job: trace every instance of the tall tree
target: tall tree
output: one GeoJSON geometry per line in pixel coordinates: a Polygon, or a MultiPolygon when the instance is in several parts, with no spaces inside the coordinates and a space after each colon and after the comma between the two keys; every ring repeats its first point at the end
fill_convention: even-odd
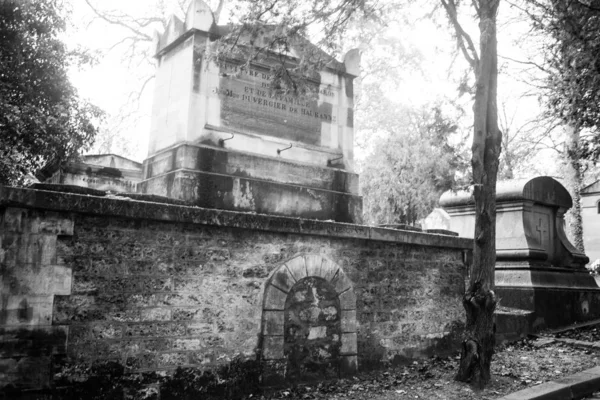
{"type": "Polygon", "coordinates": [[[65,17],[61,8],[64,4],[59,0],[37,1],[26,2],[14,0],[0,1],[0,184],[18,184],[26,174],[38,172],[44,165],[59,164],[78,154],[79,150],[91,144],[97,131],[96,124],[101,112],[95,107],[79,99],[76,91],[67,78],[67,66],[74,61],[85,62],[84,54],[70,52],[59,38],[65,27],[65,17]]]}
{"type": "Polygon", "coordinates": [[[472,152],[473,193],[475,205],[475,224],[473,262],[469,276],[469,282],[463,301],[467,319],[460,364],[456,379],[460,381],[468,381],[479,387],[483,387],[491,378],[490,369],[495,343],[495,326],[494,313],[497,301],[494,291],[495,286],[494,275],[496,256],[495,236],[496,216],[496,185],[502,139],[502,135],[498,126],[497,89],[498,68],[497,63],[497,33],[496,22],[499,0],[477,0],[472,2],[476,12],[480,32],[478,53],[473,41],[459,22],[456,0],[440,0],[454,29],[458,45],[464,56],[471,65],[475,78],[474,125],[472,152]]]}

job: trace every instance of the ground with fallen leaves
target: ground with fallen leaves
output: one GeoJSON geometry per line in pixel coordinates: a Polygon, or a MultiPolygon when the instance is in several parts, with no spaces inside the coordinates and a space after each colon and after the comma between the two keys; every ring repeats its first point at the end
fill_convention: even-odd
{"type": "MultiPolygon", "coordinates": [[[[453,377],[457,369],[459,357],[433,358],[416,362],[410,365],[363,373],[350,379],[312,385],[303,385],[253,397],[265,400],[270,399],[365,399],[373,400],[404,399],[419,399],[476,400],[495,399],[519,390],[600,365],[600,350],[577,347],[546,337],[536,339],[527,339],[498,348],[493,360],[492,369],[492,382],[482,391],[476,391],[466,384],[454,381],[453,377]]],[[[580,335],[579,340],[586,340],[580,335]]]]}

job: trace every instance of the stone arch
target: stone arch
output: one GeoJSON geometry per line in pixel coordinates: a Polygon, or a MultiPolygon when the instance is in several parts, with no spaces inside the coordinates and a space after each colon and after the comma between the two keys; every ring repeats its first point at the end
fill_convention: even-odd
{"type": "MultiPolygon", "coordinates": [[[[290,295],[296,293],[295,289],[309,281],[320,282],[324,285],[321,289],[336,294],[336,305],[339,304],[339,312],[340,344],[336,354],[340,374],[345,375],[355,373],[358,367],[357,355],[356,297],[352,283],[343,270],[336,263],[321,255],[309,254],[296,256],[282,264],[272,273],[267,282],[264,293],[261,332],[261,358],[268,363],[279,364],[280,374],[284,374],[283,364],[288,364],[288,355],[285,351],[286,345],[286,303],[290,307],[290,295]]],[[[290,335],[288,331],[287,336],[289,342],[290,335]]]]}

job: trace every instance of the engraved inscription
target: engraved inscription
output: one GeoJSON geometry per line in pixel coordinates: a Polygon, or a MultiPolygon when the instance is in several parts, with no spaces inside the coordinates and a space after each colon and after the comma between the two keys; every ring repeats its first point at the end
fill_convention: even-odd
{"type": "Polygon", "coordinates": [[[226,65],[221,68],[222,73],[218,87],[213,87],[212,92],[218,94],[221,99],[221,117],[223,125],[246,131],[288,139],[315,145],[320,145],[322,123],[336,123],[336,117],[333,113],[333,105],[337,92],[329,87],[320,88],[319,92],[322,101],[304,99],[291,95],[283,95],[275,93],[269,90],[269,84],[271,76],[267,73],[252,69],[236,74],[230,73],[232,68],[226,65]]]}

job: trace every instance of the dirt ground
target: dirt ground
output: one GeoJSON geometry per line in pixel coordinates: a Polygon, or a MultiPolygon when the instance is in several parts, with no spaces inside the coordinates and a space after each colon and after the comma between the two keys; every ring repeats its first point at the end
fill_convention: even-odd
{"type": "MultiPolygon", "coordinates": [[[[466,384],[454,381],[453,377],[457,368],[459,356],[444,358],[438,357],[415,362],[411,365],[364,373],[350,379],[286,389],[252,398],[267,399],[366,399],[372,400],[405,399],[446,399],[450,400],[495,399],[519,390],[600,365],[600,350],[583,348],[555,341],[551,338],[542,337],[537,339],[527,339],[511,344],[499,347],[493,359],[492,370],[492,382],[482,391],[476,391],[466,384]]],[[[561,334],[552,336],[568,337],[580,340],[598,340],[590,333],[577,334],[573,332],[567,335],[561,334]]],[[[599,330],[595,332],[600,335],[600,328],[589,328],[599,330]]]]}

